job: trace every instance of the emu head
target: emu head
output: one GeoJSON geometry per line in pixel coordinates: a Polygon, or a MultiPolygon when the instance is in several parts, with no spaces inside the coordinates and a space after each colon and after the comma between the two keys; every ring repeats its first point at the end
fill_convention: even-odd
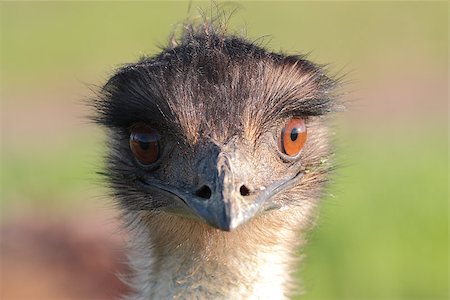
{"type": "Polygon", "coordinates": [[[328,154],[326,131],[322,116],[332,110],[333,103],[330,91],[334,82],[326,76],[321,68],[300,56],[288,56],[270,52],[242,38],[220,34],[211,30],[193,29],[186,31],[177,46],[164,49],[160,54],[120,68],[104,87],[100,98],[96,103],[98,121],[110,129],[107,173],[115,195],[125,211],[144,211],[150,214],[173,214],[202,221],[221,230],[229,231],[250,220],[275,210],[287,210],[294,208],[301,213],[303,208],[315,203],[327,171],[326,161],[328,154]]]}

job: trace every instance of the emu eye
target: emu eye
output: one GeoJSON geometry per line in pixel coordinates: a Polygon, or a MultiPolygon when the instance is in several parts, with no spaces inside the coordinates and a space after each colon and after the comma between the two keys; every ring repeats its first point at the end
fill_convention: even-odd
{"type": "Polygon", "coordinates": [[[279,138],[278,145],[280,152],[290,157],[295,157],[301,150],[304,146],[307,138],[307,131],[305,123],[303,119],[299,118],[291,118],[282,130],[279,138]]]}
{"type": "Polygon", "coordinates": [[[129,143],[130,144],[130,148],[135,157],[141,164],[145,165],[149,165],[157,161],[159,157],[160,151],[159,143],[160,137],[159,133],[154,129],[142,124],[140,124],[133,127],[131,131],[129,143]]]}

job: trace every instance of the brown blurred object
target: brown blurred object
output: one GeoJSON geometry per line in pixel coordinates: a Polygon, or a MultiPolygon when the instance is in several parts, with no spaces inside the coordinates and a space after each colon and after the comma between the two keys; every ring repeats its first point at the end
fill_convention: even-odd
{"type": "Polygon", "coordinates": [[[125,263],[125,258],[123,250],[123,238],[119,236],[113,236],[107,227],[94,220],[84,219],[64,221],[50,221],[43,218],[32,217],[12,221],[3,225],[1,229],[1,286],[0,299],[117,299],[127,291],[125,284],[118,279],[117,274],[127,274],[128,270],[125,263]]]}

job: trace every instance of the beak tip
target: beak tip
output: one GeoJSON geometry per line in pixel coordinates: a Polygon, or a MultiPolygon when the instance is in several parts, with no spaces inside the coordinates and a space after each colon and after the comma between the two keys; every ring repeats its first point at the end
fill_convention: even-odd
{"type": "Polygon", "coordinates": [[[255,209],[248,209],[243,212],[231,207],[231,206],[221,199],[216,199],[216,201],[192,201],[194,200],[188,201],[188,205],[195,216],[210,226],[226,232],[231,232],[254,217],[257,212],[255,209]]]}
{"type": "Polygon", "coordinates": [[[214,227],[220,230],[228,232],[234,231],[235,229],[244,223],[243,220],[237,219],[225,219],[221,222],[212,224],[210,224],[214,227]]]}

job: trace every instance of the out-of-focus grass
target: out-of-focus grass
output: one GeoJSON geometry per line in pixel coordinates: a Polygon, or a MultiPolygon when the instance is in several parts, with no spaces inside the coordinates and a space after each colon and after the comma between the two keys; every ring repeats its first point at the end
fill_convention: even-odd
{"type": "MultiPolygon", "coordinates": [[[[405,125],[401,120],[390,127],[381,126],[376,130],[359,130],[365,134],[339,133],[340,146],[337,161],[345,165],[336,174],[329,193],[336,195],[323,201],[319,226],[312,234],[302,275],[308,292],[303,299],[448,299],[448,172],[446,119],[431,126],[433,114],[424,110],[422,118],[410,118],[405,125]]],[[[1,2],[1,56],[2,102],[28,109],[23,103],[40,101],[41,105],[51,107],[54,103],[47,100],[69,87],[60,101],[71,101],[80,86],[79,81],[101,84],[115,66],[135,60],[141,55],[155,53],[175,24],[187,16],[188,2],[1,2]]],[[[348,64],[362,72],[370,72],[370,64],[396,63],[410,66],[420,60],[433,70],[445,71],[447,60],[447,3],[399,2],[241,2],[227,5],[240,7],[232,22],[232,28],[247,26],[248,36],[255,39],[266,34],[268,45],[275,50],[282,49],[300,53],[312,51],[310,58],[320,63],[333,63],[332,69],[337,70],[348,64]]],[[[68,128],[61,132],[61,142],[55,146],[41,124],[40,114],[23,120],[18,114],[8,126],[2,126],[2,189],[1,202],[3,215],[22,206],[49,208],[71,206],[72,212],[77,213],[77,207],[96,200],[83,197],[83,190],[91,190],[90,181],[99,179],[94,175],[95,167],[99,166],[102,146],[101,139],[86,127],[68,128]],[[16,125],[35,128],[33,137],[16,134],[16,125]],[[36,135],[42,137],[38,148],[28,140],[36,141],[36,135]]],[[[423,99],[433,109],[439,99],[423,99]]],[[[410,108],[406,98],[403,111],[407,115],[410,108]]],[[[67,119],[73,118],[72,113],[68,105],[67,119]]],[[[192,2],[193,13],[198,2],[192,2]]]]}
{"type": "Polygon", "coordinates": [[[131,2],[126,4],[110,2],[106,3],[94,2],[82,4],[75,2],[55,2],[33,3],[29,2],[15,3],[2,3],[3,12],[2,23],[8,29],[3,31],[2,39],[5,46],[2,53],[3,63],[2,69],[8,77],[12,77],[13,82],[28,79],[36,81],[57,77],[61,74],[77,72],[81,69],[88,69],[92,71],[104,68],[114,60],[118,64],[133,60],[145,51],[153,51],[157,49],[155,42],[165,42],[167,37],[167,30],[171,28],[175,16],[180,16],[174,20],[182,18],[186,10],[183,4],[177,6],[161,2],[157,6],[136,2],[131,2]],[[48,78],[39,77],[44,73],[48,78]],[[62,66],[70,68],[65,70],[62,66]]]}
{"type": "Polygon", "coordinates": [[[96,153],[101,147],[103,139],[97,134],[89,136],[75,136],[61,145],[54,145],[48,149],[5,149],[2,154],[2,196],[0,200],[4,210],[8,211],[10,205],[17,209],[22,205],[52,208],[57,208],[86,202],[85,195],[91,194],[95,183],[100,186],[101,178],[95,173],[100,166],[101,153],[96,153]]]}
{"type": "MultiPolygon", "coordinates": [[[[178,22],[185,20],[190,15],[198,16],[197,7],[203,7],[205,15],[209,15],[208,3],[192,1],[190,14],[188,2],[84,2],[2,2],[2,68],[5,84],[21,84],[61,78],[62,73],[80,76],[80,70],[103,74],[111,65],[132,61],[144,53],[153,53],[166,43],[168,35],[178,22]]],[[[326,3],[300,2],[231,2],[220,3],[229,12],[238,9],[231,21],[231,28],[238,28],[238,32],[246,31],[252,40],[264,36],[274,50],[283,49],[300,53],[311,52],[313,59],[322,63],[341,62],[347,64],[368,55],[392,55],[388,51],[400,51],[406,55],[422,51],[433,53],[428,59],[437,63],[447,57],[446,46],[446,20],[447,6],[445,2],[430,5],[425,3],[330,2],[326,3]]]]}

